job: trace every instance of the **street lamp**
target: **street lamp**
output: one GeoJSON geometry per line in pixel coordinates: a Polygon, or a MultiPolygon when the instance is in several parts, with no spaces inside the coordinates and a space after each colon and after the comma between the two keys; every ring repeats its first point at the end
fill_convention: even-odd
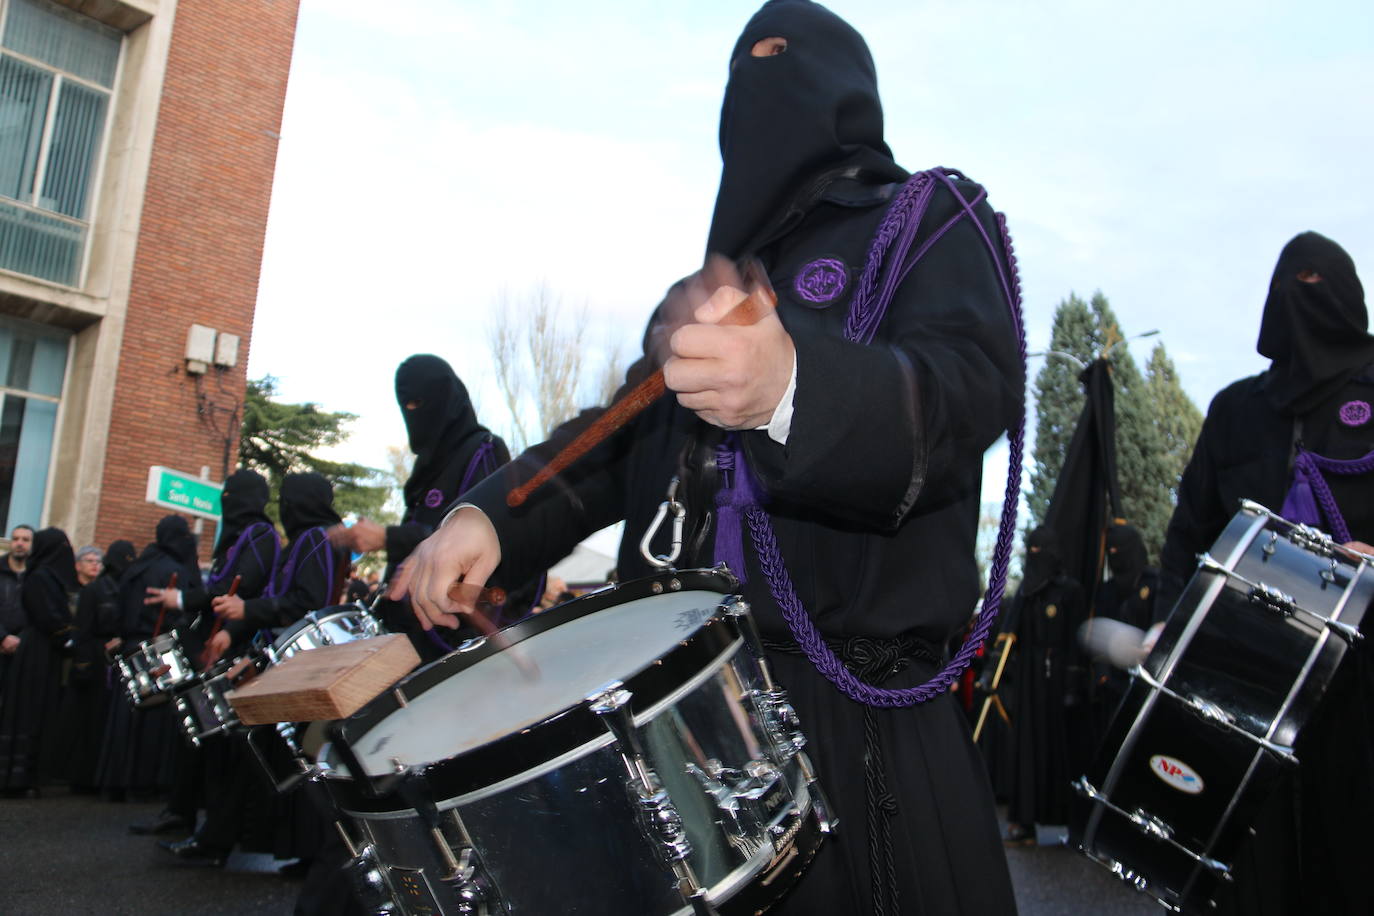
{"type": "MultiPolygon", "coordinates": [[[[1110,341],[1099,354],[1099,358],[1107,359],[1115,346],[1128,341],[1155,336],[1161,333],[1157,328],[1124,338],[1118,337],[1110,341]]],[[[1077,356],[1069,352],[1049,349],[1047,350],[1028,353],[1027,358],[1047,356],[1055,356],[1067,359],[1074,363],[1081,371],[1086,369],[1087,365],[1077,356]]]]}

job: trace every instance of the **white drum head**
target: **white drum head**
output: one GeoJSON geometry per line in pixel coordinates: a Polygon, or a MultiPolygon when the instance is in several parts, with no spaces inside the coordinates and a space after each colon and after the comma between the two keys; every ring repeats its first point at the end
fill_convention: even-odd
{"type": "Polygon", "coordinates": [[[353,745],[364,770],[373,776],[394,772],[393,759],[407,765],[426,764],[453,757],[531,725],[574,705],[610,682],[627,679],[665,655],[715,613],[724,597],[716,591],[678,591],[631,601],[563,623],[482,660],[436,685],[385,718],[353,745]],[[528,675],[509,657],[518,652],[537,673],[528,675]]]}

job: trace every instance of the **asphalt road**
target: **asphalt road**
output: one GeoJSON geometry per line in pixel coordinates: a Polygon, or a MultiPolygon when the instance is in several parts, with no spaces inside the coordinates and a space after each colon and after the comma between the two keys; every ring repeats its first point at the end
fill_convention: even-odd
{"type": "MultiPolygon", "coordinates": [[[[0,912],[6,916],[70,916],[95,913],[104,916],[289,916],[300,883],[276,873],[279,863],[266,856],[234,854],[224,870],[184,867],[155,847],[153,839],[128,835],[127,824],[153,818],[160,804],[115,804],[53,788],[39,800],[0,800],[0,912]]],[[[1030,916],[1057,914],[1091,914],[1095,916],[1157,916],[1161,908],[1085,858],[1060,846],[1008,848],[1008,857],[1021,915],[1030,916]]]]}

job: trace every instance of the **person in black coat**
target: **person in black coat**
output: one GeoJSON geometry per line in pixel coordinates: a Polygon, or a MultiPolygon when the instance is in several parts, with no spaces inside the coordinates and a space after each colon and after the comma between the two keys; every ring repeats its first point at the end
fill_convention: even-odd
{"type": "MultiPolygon", "coordinates": [[[[417,354],[405,359],[396,370],[395,388],[415,462],[403,489],[405,508],[401,523],[384,527],[365,518],[330,532],[334,542],[359,554],[385,549],[387,559],[386,580],[390,580],[415,547],[437,527],[450,503],[511,459],[504,441],[480,424],[465,386],[445,360],[435,355],[417,354]]],[[[383,600],[376,608],[389,630],[407,633],[423,660],[434,660],[450,648],[434,634],[426,637],[406,604],[383,600]]],[[[536,593],[534,584],[509,595],[504,615],[509,623],[528,610],[536,593]]]]}
{"type": "MultiPolygon", "coordinates": [[[[125,571],[118,584],[121,650],[126,654],[145,641],[191,623],[181,612],[167,609],[162,602],[147,603],[150,589],[168,589],[175,574],[178,587],[199,588],[201,583],[195,538],[184,516],[167,515],[156,524],[155,538],[125,571]]],[[[149,797],[172,786],[175,756],[181,741],[174,719],[172,703],[136,710],[127,702],[111,703],[99,769],[99,787],[116,799],[130,793],[149,797]]]]}
{"type": "Polygon", "coordinates": [[[99,761],[112,697],[112,676],[107,653],[119,646],[118,578],[137,555],[130,541],[116,540],[102,557],[97,548],[85,547],[78,555],[77,566],[82,585],[77,601],[68,682],[62,716],[63,728],[72,741],[65,772],[73,792],[93,792],[97,790],[99,761]]]}
{"type": "Polygon", "coordinates": [[[7,669],[20,643],[20,635],[26,624],[20,594],[20,587],[32,545],[33,529],[25,525],[19,525],[11,532],[11,550],[0,558],[0,698],[2,700],[7,669]]]}
{"type": "Polygon", "coordinates": [[[58,725],[62,698],[63,670],[72,654],[78,584],[73,551],[65,533],[54,527],[37,532],[20,594],[27,622],[12,665],[7,674],[9,681],[0,710],[0,788],[9,793],[36,795],[41,784],[60,774],[69,741],[58,725]]]}
{"type": "MultiPolygon", "coordinates": [[[[1170,609],[1196,567],[1196,555],[1209,549],[1246,498],[1296,521],[1316,526],[1367,554],[1374,549],[1374,411],[1374,336],[1370,336],[1363,288],[1350,255],[1335,242],[1315,232],[1303,232],[1285,244],[1275,267],[1261,319],[1256,350],[1271,361],[1265,372],[1234,382],[1214,397],[1180,484],[1178,504],[1168,526],[1162,557],[1161,604],[1170,609]]],[[[1374,771],[1374,653],[1367,637],[1353,646],[1327,686],[1324,698],[1298,737],[1295,750],[1301,766],[1273,793],[1253,825],[1254,836],[1239,850],[1220,912],[1264,915],[1297,912],[1374,913],[1374,887],[1364,874],[1374,855],[1374,787],[1365,776],[1374,771]]],[[[1374,635],[1374,617],[1366,611],[1360,630],[1374,635]]],[[[1192,613],[1195,609],[1179,605],[1172,613],[1192,613]]]]}
{"type": "Polygon", "coordinates": [[[1076,632],[1087,610],[1081,585],[1065,573],[1065,565],[1052,530],[1040,526],[1027,535],[1023,578],[1003,628],[1015,636],[1010,665],[1010,682],[1003,691],[1011,721],[1012,773],[1007,812],[1009,842],[1034,842],[1034,825],[1066,825],[1073,774],[1072,735],[1075,724],[1069,717],[1080,711],[1086,686],[1076,643],[1076,632]]]}
{"type": "MultiPolygon", "coordinates": [[[[617,568],[626,580],[651,568],[638,549],[676,474],[687,513],[679,567],[727,562],[739,573],[776,673],[800,719],[820,779],[841,822],[776,913],[1013,913],[1015,905],[987,777],[956,699],[930,682],[944,665],[947,640],[967,624],[981,589],[974,553],[983,451],[1019,418],[1023,390],[1005,239],[981,187],[949,171],[910,174],[896,164],[885,142],[873,63],[861,35],[823,7],[799,0],[773,0],[751,18],[732,53],[720,128],[723,171],[706,250],[732,262],[755,256],[777,294],[777,310],[745,327],[719,323],[754,284],[714,268],[671,292],[627,385],[662,367],[669,392],[516,509],[506,496],[600,414],[586,414],[473,489],[455,514],[415,551],[394,591],[406,590],[425,625],[453,626],[466,606],[448,599],[451,583],[519,582],[545,568],[588,534],[621,518],[627,523],[617,568]],[[869,687],[910,689],[916,706],[878,709],[855,677],[869,687]],[[813,647],[819,641],[839,658],[837,666],[813,647]]],[[[670,526],[662,526],[650,547],[666,555],[670,526]]]]}

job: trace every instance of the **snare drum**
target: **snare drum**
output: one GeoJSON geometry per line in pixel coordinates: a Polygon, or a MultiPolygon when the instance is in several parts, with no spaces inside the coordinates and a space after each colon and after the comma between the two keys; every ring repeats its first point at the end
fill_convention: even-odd
{"type": "Polygon", "coordinates": [[[233,661],[222,659],[206,671],[199,673],[190,684],[186,685],[175,694],[175,703],[180,718],[179,725],[184,735],[193,747],[198,747],[205,738],[232,730],[240,724],[239,717],[227,698],[228,693],[259,670],[263,662],[260,654],[255,653],[233,661]]]}
{"type": "Polygon", "coordinates": [[[137,708],[149,708],[164,704],[171,698],[173,691],[194,679],[195,672],[181,645],[178,632],[173,630],[143,642],[116,659],[115,667],[129,701],[137,708]]]}
{"type": "Polygon", "coordinates": [[[1374,597],[1374,569],[1313,529],[1293,524],[1252,503],[1246,503],[1199,565],[1147,660],[1139,668],[1091,769],[1074,784],[1080,795],[1071,825],[1071,841],[1089,856],[1173,910],[1213,908],[1237,850],[1284,769],[1298,764],[1293,748],[1299,732],[1314,711],[1374,597]]]}
{"type": "Polygon", "coordinates": [[[504,630],[508,649],[479,638],[417,672],[333,729],[334,740],[320,755],[324,776],[355,857],[350,870],[376,902],[409,914],[672,914],[758,911],[782,894],[809,863],[830,825],[794,713],[768,673],[746,603],[729,593],[738,585],[727,571],[666,572],[584,596],[504,630]]]}
{"type": "Polygon", "coordinates": [[[270,646],[264,648],[264,652],[269,663],[275,664],[299,652],[325,646],[342,644],[383,634],[384,630],[378,620],[359,604],[330,607],[308,613],[290,627],[280,632],[270,646]]]}

